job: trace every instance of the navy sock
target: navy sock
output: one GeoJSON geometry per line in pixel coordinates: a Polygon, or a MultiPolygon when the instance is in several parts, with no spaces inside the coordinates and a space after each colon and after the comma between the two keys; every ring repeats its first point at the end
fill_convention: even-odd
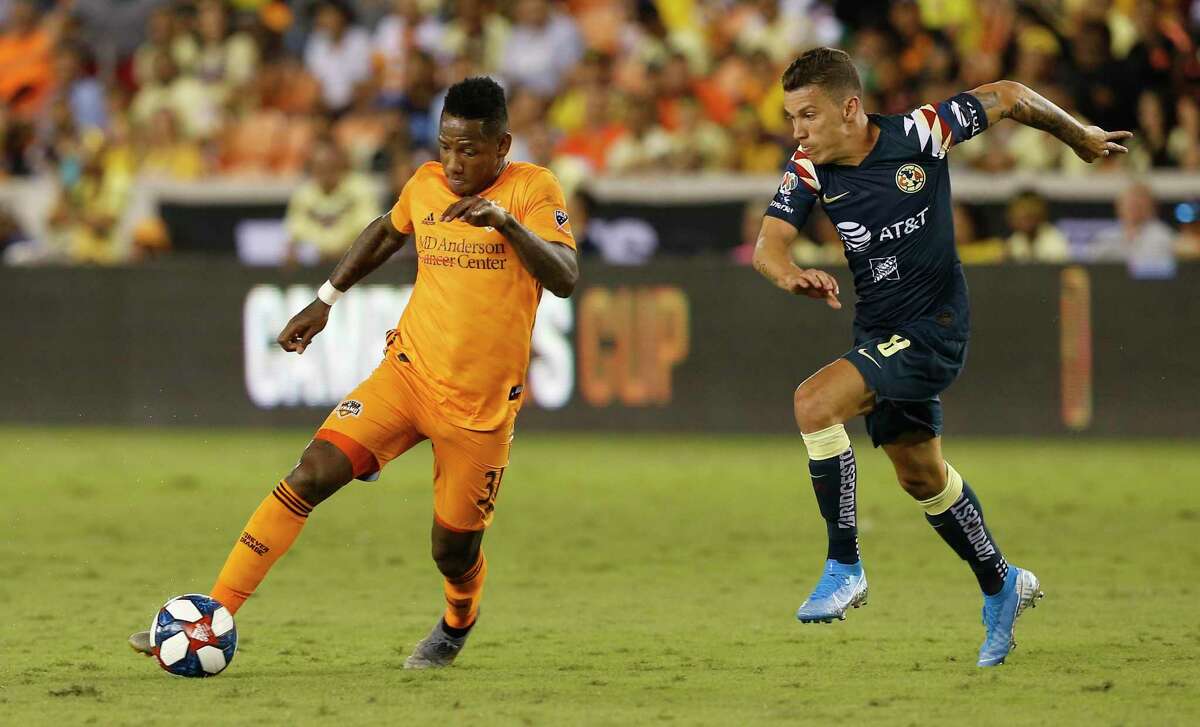
{"type": "Polygon", "coordinates": [[[836,560],[840,563],[851,564],[858,562],[860,557],[856,520],[856,465],[853,449],[849,448],[838,456],[820,460],[809,460],[809,469],[820,512],[827,524],[828,545],[827,558],[836,560]]]}
{"type": "Polygon", "coordinates": [[[926,514],[926,518],[942,538],[972,569],[983,592],[988,595],[994,595],[1002,589],[1008,570],[1008,564],[985,524],[980,503],[972,489],[964,481],[962,496],[947,510],[937,515],[926,514]]]}
{"type": "Polygon", "coordinates": [[[458,628],[449,626],[444,619],[441,622],[441,629],[448,635],[455,638],[460,638],[467,635],[474,626],[474,621],[471,625],[464,628],[458,628]]]}

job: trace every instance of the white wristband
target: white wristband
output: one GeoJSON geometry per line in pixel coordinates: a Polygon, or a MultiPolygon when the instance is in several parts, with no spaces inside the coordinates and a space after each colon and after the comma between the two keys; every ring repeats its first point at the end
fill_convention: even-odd
{"type": "Polygon", "coordinates": [[[335,288],[331,282],[327,280],[319,289],[317,296],[321,301],[331,306],[345,293],[335,288]]]}

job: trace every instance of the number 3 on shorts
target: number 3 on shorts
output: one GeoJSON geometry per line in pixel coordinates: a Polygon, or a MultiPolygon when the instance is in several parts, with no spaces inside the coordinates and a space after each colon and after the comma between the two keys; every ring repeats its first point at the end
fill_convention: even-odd
{"type": "Polygon", "coordinates": [[[889,341],[878,344],[877,348],[884,357],[889,357],[901,350],[908,348],[912,342],[898,334],[894,334],[889,341]]]}

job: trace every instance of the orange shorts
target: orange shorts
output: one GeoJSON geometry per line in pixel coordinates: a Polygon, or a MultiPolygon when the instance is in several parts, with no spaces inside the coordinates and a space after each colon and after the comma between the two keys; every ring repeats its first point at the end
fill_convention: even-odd
{"type": "Polygon", "coordinates": [[[434,515],[439,524],[451,530],[465,532],[481,530],[490,525],[504,472],[508,464],[513,431],[513,421],[494,431],[473,431],[456,426],[446,421],[418,390],[417,374],[406,364],[389,354],[370,376],[356,387],[328,416],[314,437],[332,443],[350,459],[357,479],[380,471],[386,464],[425,439],[431,440],[434,453],[434,515]]]}

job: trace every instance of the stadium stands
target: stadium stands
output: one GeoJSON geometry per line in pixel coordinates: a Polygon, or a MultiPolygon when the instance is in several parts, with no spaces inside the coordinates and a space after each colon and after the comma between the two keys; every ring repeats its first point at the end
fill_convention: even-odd
{"type": "MultiPolygon", "coordinates": [[[[1088,168],[1056,140],[1027,127],[1005,125],[956,151],[953,161],[964,170],[1011,177],[1147,174],[1161,170],[1200,171],[1200,67],[1195,54],[1200,18],[1195,5],[1134,0],[1100,3],[877,2],[652,0],[394,0],[133,2],[0,2],[0,181],[0,198],[12,205],[3,243],[9,262],[117,263],[131,259],[136,230],[150,230],[131,212],[146,183],[274,179],[295,188],[316,139],[332,138],[340,144],[355,172],[391,177],[432,156],[443,89],[468,74],[491,74],[506,84],[513,108],[514,156],[550,166],[572,190],[582,181],[646,176],[774,175],[793,146],[781,114],[780,71],[799,50],[819,44],[839,45],[854,55],[865,84],[867,108],[892,114],[1002,76],[1026,83],[1077,115],[1107,127],[1135,130],[1131,154],[1088,168]],[[34,213],[13,205],[15,187],[33,180],[57,198],[34,213]]],[[[1061,244],[1020,239],[967,259],[1063,260],[1061,244]]],[[[979,233],[983,237],[1030,234],[1002,221],[979,233]]],[[[1188,186],[1176,201],[1200,196],[1188,186]]]]}

